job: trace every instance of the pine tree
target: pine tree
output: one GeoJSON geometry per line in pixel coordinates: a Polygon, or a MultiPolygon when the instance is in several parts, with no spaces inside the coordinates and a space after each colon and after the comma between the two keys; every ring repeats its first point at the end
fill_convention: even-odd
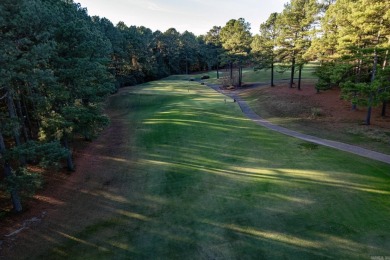
{"type": "Polygon", "coordinates": [[[266,22],[260,25],[260,35],[256,35],[253,39],[251,46],[251,52],[255,60],[257,69],[271,69],[271,86],[274,86],[274,67],[276,52],[276,40],[279,34],[279,30],[277,22],[278,13],[272,13],[269,17],[266,22]]]}
{"type": "MultiPolygon", "coordinates": [[[[289,87],[292,88],[294,83],[294,74],[297,65],[300,73],[305,62],[304,55],[310,45],[311,41],[310,32],[319,10],[316,0],[291,0],[291,3],[286,4],[283,11],[278,18],[278,25],[280,29],[279,36],[277,40],[278,44],[278,55],[280,60],[291,64],[291,73],[289,87]]],[[[300,89],[300,79],[299,77],[298,89],[300,89]]]]}
{"type": "Polygon", "coordinates": [[[180,35],[180,52],[182,63],[184,63],[184,68],[185,74],[188,74],[190,69],[191,65],[195,64],[196,62],[197,55],[199,51],[199,44],[195,35],[194,34],[187,31],[184,32],[184,33],[180,35]]]}
{"type": "Polygon", "coordinates": [[[208,31],[205,36],[204,39],[206,46],[207,51],[206,60],[208,67],[215,66],[215,67],[217,71],[217,77],[219,80],[219,70],[220,58],[223,54],[223,50],[220,36],[221,28],[220,26],[213,26],[213,28],[208,31]]]}
{"type": "Polygon", "coordinates": [[[252,40],[252,36],[250,32],[250,24],[242,18],[238,19],[239,20],[232,19],[226,23],[226,25],[221,29],[220,36],[222,47],[226,50],[226,54],[224,58],[225,63],[230,63],[231,73],[231,79],[232,77],[232,67],[234,63],[237,63],[239,67],[239,81],[238,86],[241,87],[242,79],[242,66],[243,62],[247,60],[250,49],[250,45],[252,40]]]}
{"type": "Polygon", "coordinates": [[[390,3],[387,1],[373,1],[361,0],[352,2],[344,0],[339,0],[329,9],[327,15],[332,15],[336,20],[338,28],[337,33],[337,43],[336,47],[337,53],[340,59],[347,60],[354,65],[352,70],[354,77],[342,84],[344,95],[354,103],[367,106],[367,114],[365,122],[368,126],[370,124],[372,107],[378,103],[382,98],[386,103],[386,97],[387,87],[384,86],[383,79],[377,79],[377,73],[381,70],[385,71],[387,66],[387,56],[389,48],[390,26],[390,15],[389,17],[390,3]]]}

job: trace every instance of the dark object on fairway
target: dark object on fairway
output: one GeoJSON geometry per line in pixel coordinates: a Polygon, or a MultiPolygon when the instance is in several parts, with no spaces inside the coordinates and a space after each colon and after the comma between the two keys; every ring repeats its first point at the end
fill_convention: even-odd
{"type": "Polygon", "coordinates": [[[314,150],[318,149],[319,145],[314,143],[304,142],[305,143],[301,143],[300,142],[299,147],[306,150],[314,150]]]}
{"type": "Polygon", "coordinates": [[[190,78],[189,81],[194,81],[194,79],[192,78],[190,78]]]}
{"type": "Polygon", "coordinates": [[[236,102],[236,99],[234,99],[234,102],[236,102]]]}
{"type": "Polygon", "coordinates": [[[211,77],[207,75],[205,75],[201,77],[202,81],[204,79],[209,79],[211,77]]]}
{"type": "Polygon", "coordinates": [[[202,81],[201,85],[205,85],[204,81],[203,83],[202,81]]]}

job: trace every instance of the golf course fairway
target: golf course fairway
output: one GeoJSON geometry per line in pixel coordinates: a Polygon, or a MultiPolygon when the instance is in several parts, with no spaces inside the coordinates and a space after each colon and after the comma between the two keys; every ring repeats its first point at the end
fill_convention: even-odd
{"type": "Polygon", "coordinates": [[[20,249],[36,258],[101,259],[316,259],[369,259],[376,256],[390,256],[390,165],[294,139],[261,127],[244,117],[236,102],[199,83],[171,78],[122,89],[108,100],[107,111],[111,118],[111,125],[93,145],[90,165],[73,174],[80,174],[78,182],[70,187],[73,191],[56,210],[55,214],[49,212],[44,224],[29,232],[33,238],[20,242],[20,249]],[[46,244],[37,249],[38,244],[46,244]]]}

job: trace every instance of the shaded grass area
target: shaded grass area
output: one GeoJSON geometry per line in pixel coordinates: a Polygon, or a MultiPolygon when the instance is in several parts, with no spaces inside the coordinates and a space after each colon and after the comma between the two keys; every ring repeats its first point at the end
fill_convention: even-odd
{"type": "Polygon", "coordinates": [[[105,216],[97,219],[88,216],[88,212],[79,212],[81,224],[77,228],[68,227],[66,232],[59,228],[54,231],[62,238],[53,243],[53,249],[39,255],[39,258],[98,259],[154,259],[158,258],[171,259],[203,259],[265,258],[269,259],[292,258],[298,259],[359,258],[381,255],[390,255],[390,182],[389,178],[390,166],[327,148],[316,146],[263,129],[243,117],[236,103],[198,83],[169,80],[150,83],[127,89],[112,97],[109,106],[115,122],[120,121],[128,134],[123,136],[128,149],[111,151],[106,159],[105,167],[100,169],[111,183],[89,189],[82,194],[92,197],[95,210],[106,211],[105,216]]]}

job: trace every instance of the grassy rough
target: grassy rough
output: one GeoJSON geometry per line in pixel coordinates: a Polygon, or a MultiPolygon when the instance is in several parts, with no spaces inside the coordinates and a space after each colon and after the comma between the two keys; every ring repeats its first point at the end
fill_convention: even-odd
{"type": "Polygon", "coordinates": [[[42,257],[78,259],[163,259],[232,259],[239,258],[258,259],[262,258],[273,259],[287,258],[298,259],[368,259],[372,256],[390,255],[390,166],[324,147],[308,145],[301,141],[278,134],[258,126],[244,117],[236,103],[196,82],[165,80],[150,83],[128,89],[111,98],[110,109],[115,111],[115,119],[130,123],[126,125],[129,135],[122,138],[129,140],[129,152],[118,159],[112,154],[113,161],[105,175],[115,175],[115,184],[103,195],[108,202],[102,204],[102,209],[111,212],[107,218],[87,224],[83,229],[71,234],[42,257]]]}

